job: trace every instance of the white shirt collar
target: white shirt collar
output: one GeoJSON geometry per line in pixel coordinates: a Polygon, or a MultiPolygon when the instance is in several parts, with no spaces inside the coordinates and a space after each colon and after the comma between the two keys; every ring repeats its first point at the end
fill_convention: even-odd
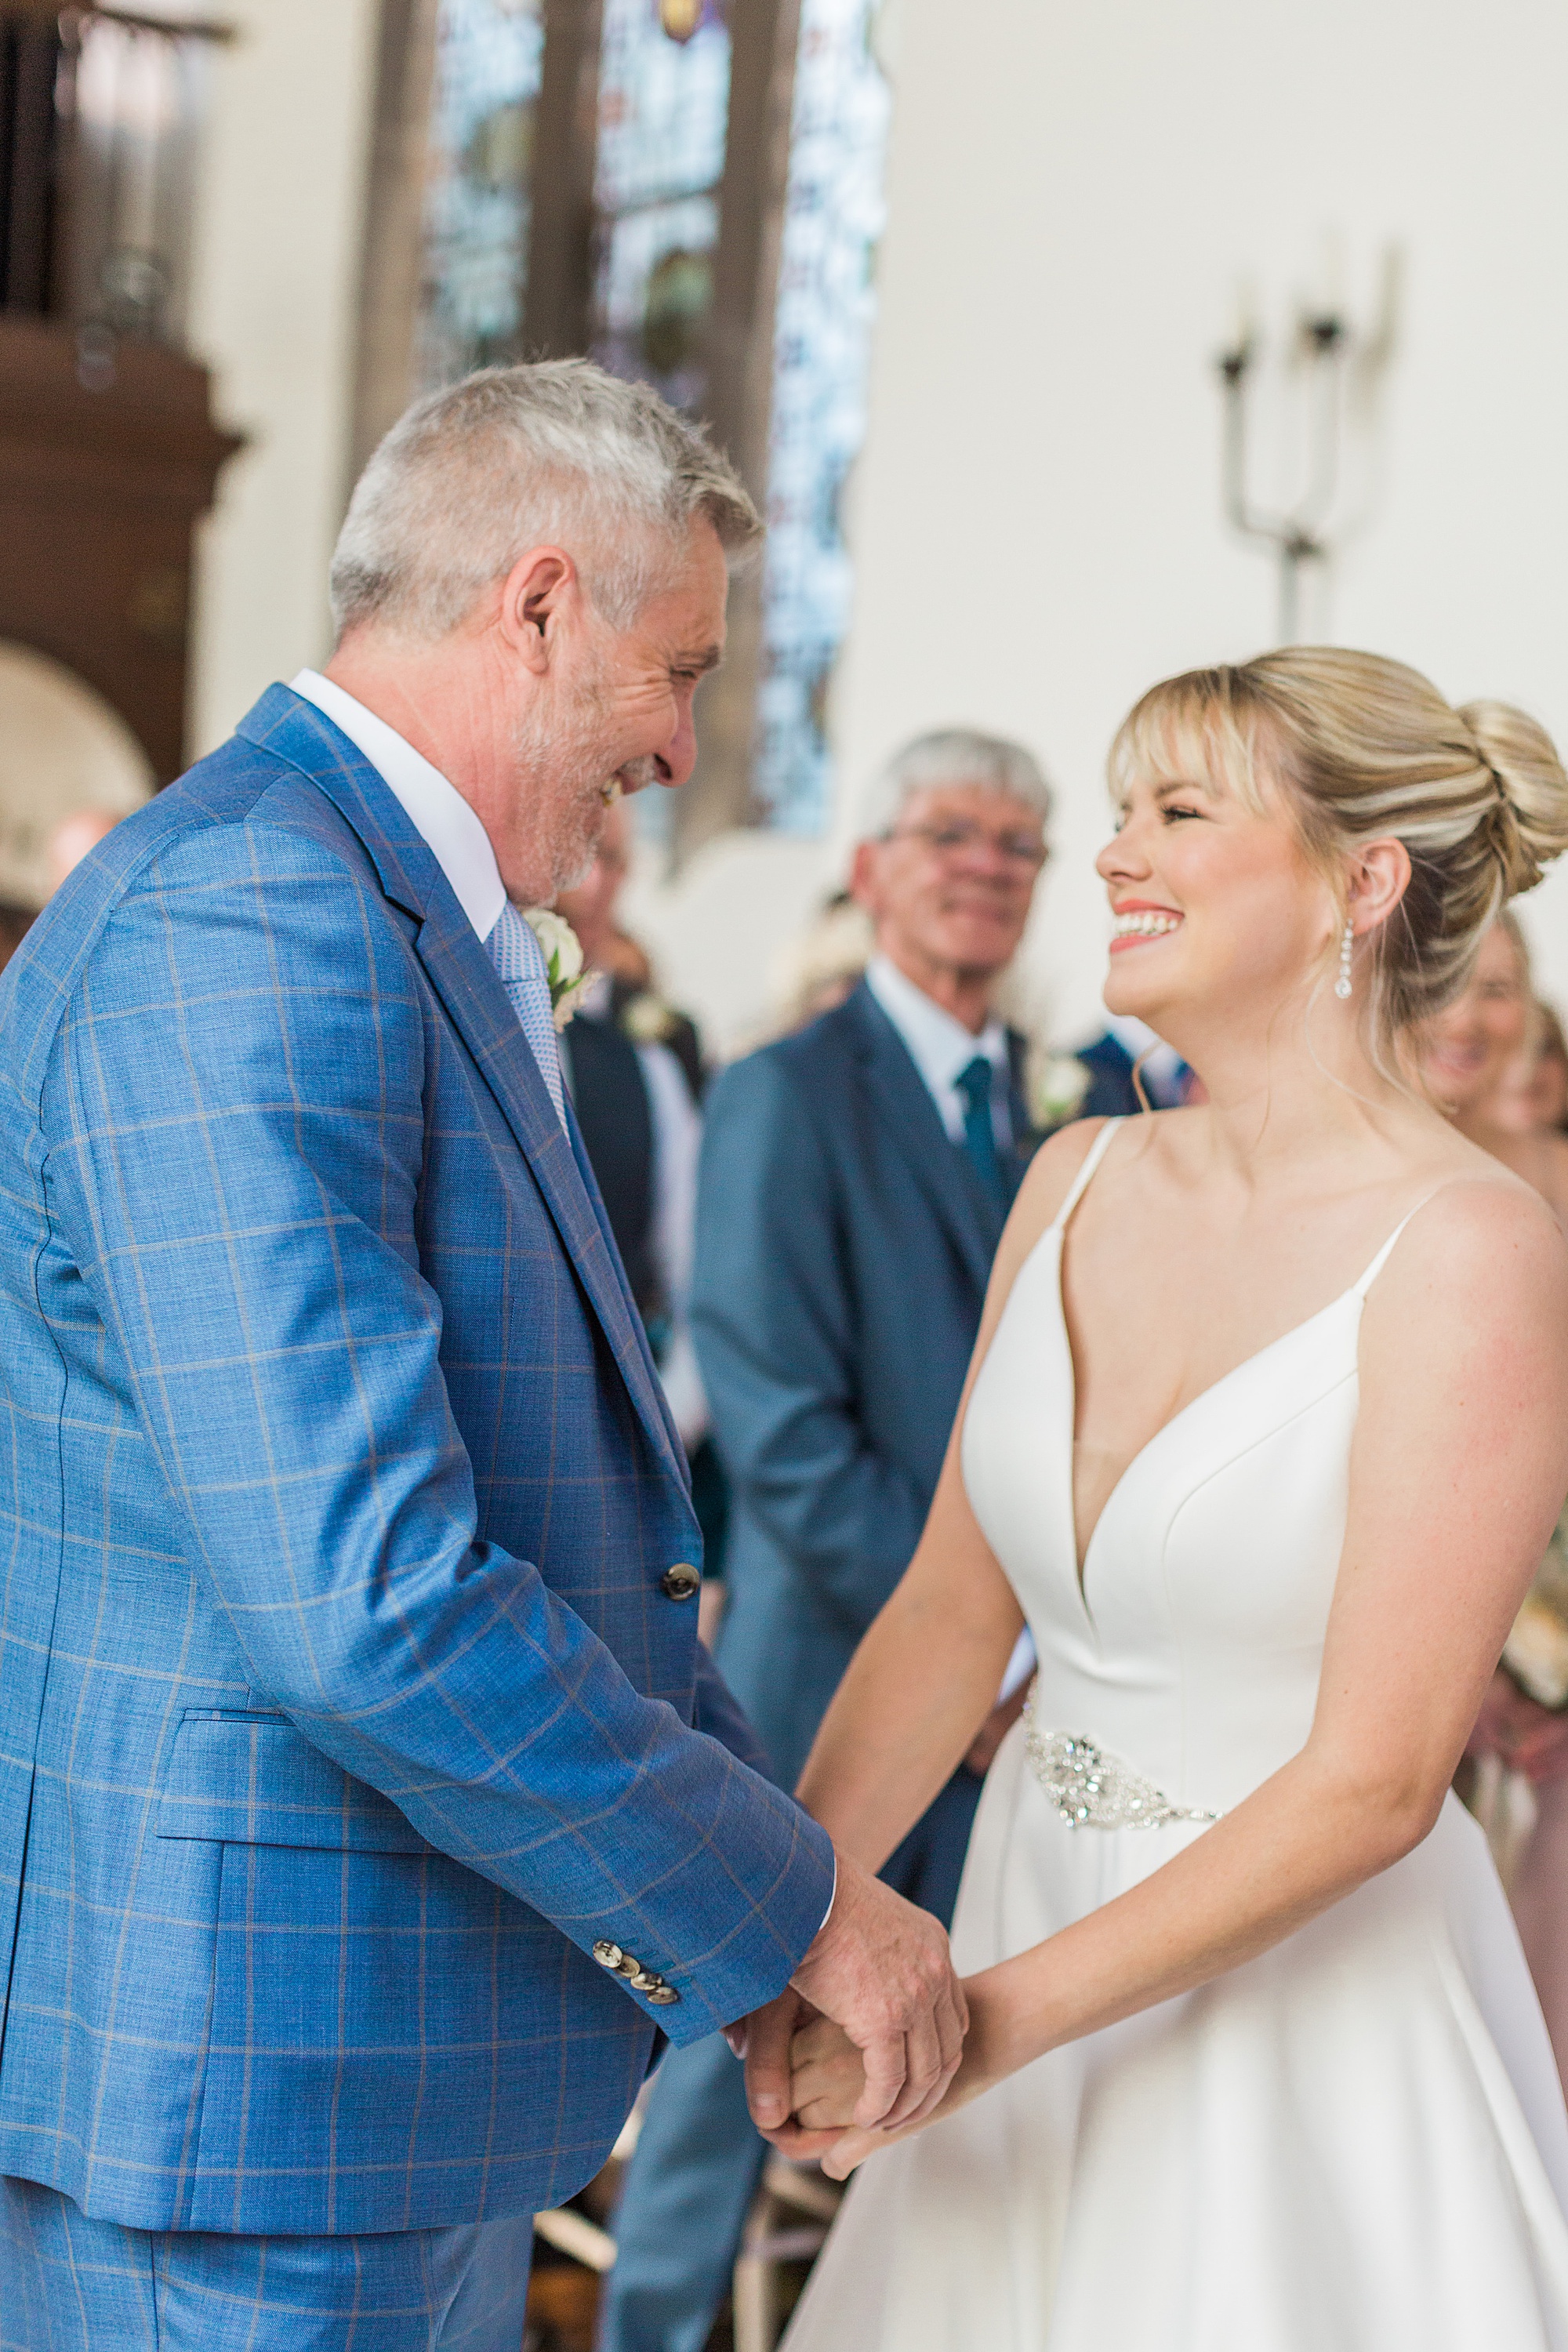
{"type": "Polygon", "coordinates": [[[477,936],[484,941],[495,926],[506,896],[491,844],[478,814],[450,782],[390,726],[337,684],[308,667],[290,680],[291,689],[318,707],[363,753],[379,773],[434,854],[477,936]]]}
{"type": "Polygon", "coordinates": [[[964,1103],[954,1084],[959,1075],[978,1054],[986,1057],[999,1074],[1008,1067],[1006,1035],[1002,1022],[993,1017],[976,1036],[905,976],[889,958],[879,953],[872,957],[866,972],[867,986],[899,1033],[952,1136],[963,1138],[964,1103]]]}

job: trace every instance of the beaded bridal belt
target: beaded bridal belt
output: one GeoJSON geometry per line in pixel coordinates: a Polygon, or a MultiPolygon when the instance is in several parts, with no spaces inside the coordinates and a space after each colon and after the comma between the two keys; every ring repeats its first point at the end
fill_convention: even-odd
{"type": "Polygon", "coordinates": [[[1109,1830],[1159,1827],[1173,1823],[1210,1823],[1221,1817],[1215,1811],[1173,1805],[1159,1788],[1123,1761],[1082,1736],[1037,1730],[1030,1720],[1026,1735],[1026,1752],[1036,1777],[1068,1827],[1109,1830]]]}

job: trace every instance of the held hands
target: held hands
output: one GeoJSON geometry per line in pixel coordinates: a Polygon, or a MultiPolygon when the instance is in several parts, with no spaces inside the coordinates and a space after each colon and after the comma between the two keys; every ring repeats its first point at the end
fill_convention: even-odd
{"type": "Polygon", "coordinates": [[[900,2126],[858,2127],[858,2112],[866,2080],[862,2054],[839,2026],[824,2017],[811,2021],[795,2032],[791,2047],[791,2097],[799,2137],[796,2152],[817,2155],[828,2177],[843,2179],[868,2156],[918,2129],[939,2115],[946,2116],[987,2087],[1007,2069],[987,2056],[993,2036],[987,2032],[988,2005],[983,1979],[970,1985],[970,2025],[959,2069],[939,2103],[900,2126]]]}
{"type": "Polygon", "coordinates": [[[838,2027],[860,2073],[846,2118],[863,2129],[912,2127],[936,2110],[958,2069],[969,2017],[964,1993],[952,1969],[946,1935],[935,1919],[909,1904],[842,1853],[830,1916],[799,1965],[787,1991],[747,2021],[745,2054],[748,2105],[757,2128],[791,2154],[817,2154],[819,2139],[791,2122],[795,2104],[792,2084],[791,2043],[798,2027],[818,2017],[838,2027]]]}

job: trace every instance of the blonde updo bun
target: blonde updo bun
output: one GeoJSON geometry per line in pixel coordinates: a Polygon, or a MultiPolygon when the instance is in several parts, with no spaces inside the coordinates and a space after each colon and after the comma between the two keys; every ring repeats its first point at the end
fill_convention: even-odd
{"type": "Polygon", "coordinates": [[[1466,984],[1484,935],[1509,899],[1533,887],[1568,844],[1568,777],[1551,739],[1537,721],[1508,704],[1482,699],[1455,709],[1419,672],[1382,656],[1339,648],[1299,646],[1165,680],[1142,698],[1120,730],[1110,758],[1112,790],[1122,796],[1132,776],[1164,777],[1201,771],[1261,814],[1273,793],[1283,793],[1309,855],[1342,896],[1348,865],[1364,841],[1397,837],[1411,856],[1412,878],[1400,906],[1373,937],[1373,1013],[1377,1033],[1391,1040],[1427,1021],[1466,984]]]}
{"type": "Polygon", "coordinates": [[[1513,897],[1536,887],[1549,864],[1568,848],[1568,788],[1554,745],[1541,724],[1511,705],[1482,698],[1459,707],[1458,715],[1469,730],[1500,788],[1495,850],[1505,874],[1507,896],[1513,897]]]}

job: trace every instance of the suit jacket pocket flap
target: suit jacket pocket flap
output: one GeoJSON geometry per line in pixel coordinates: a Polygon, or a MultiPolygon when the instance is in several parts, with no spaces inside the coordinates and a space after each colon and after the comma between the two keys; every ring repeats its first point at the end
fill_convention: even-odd
{"type": "Polygon", "coordinates": [[[179,1726],[160,1797],[156,1833],[162,1837],[335,1850],[420,1853],[435,1851],[389,1800],[348,1774],[281,1717],[191,1714],[179,1726]]]}

